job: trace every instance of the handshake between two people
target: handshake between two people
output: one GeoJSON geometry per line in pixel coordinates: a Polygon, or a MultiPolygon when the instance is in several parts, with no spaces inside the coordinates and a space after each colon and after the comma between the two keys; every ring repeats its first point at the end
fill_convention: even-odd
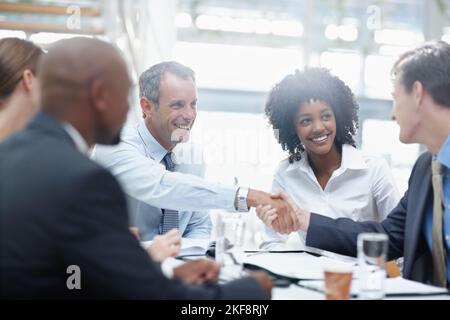
{"type": "Polygon", "coordinates": [[[279,192],[271,195],[263,193],[261,195],[256,206],[256,211],[258,216],[264,223],[266,225],[279,233],[286,234],[300,230],[307,231],[309,225],[310,213],[298,207],[286,192],[279,192]]]}
{"type": "MultiPolygon", "coordinates": [[[[248,205],[256,208],[257,215],[265,224],[278,232],[286,234],[300,230],[306,231],[309,225],[310,213],[300,209],[290,197],[286,193],[282,192],[274,194],[270,194],[260,191],[250,190],[248,196],[248,205]]],[[[174,276],[182,280],[187,283],[198,284],[212,282],[216,282],[220,272],[220,267],[216,262],[205,259],[201,259],[188,262],[174,269],[174,276]]],[[[247,275],[251,277],[258,283],[266,295],[270,297],[273,284],[269,276],[264,272],[252,272],[247,275]]],[[[179,239],[172,234],[171,239],[178,247],[179,239]]],[[[171,255],[175,255],[173,251],[171,255]]]]}
{"type": "MultiPolygon", "coordinates": [[[[300,209],[286,193],[282,192],[274,194],[269,194],[265,192],[254,190],[250,190],[247,198],[249,207],[256,207],[256,211],[259,218],[268,226],[280,233],[286,234],[300,230],[306,231],[309,224],[310,213],[300,209]]],[[[220,265],[213,261],[206,259],[199,259],[187,262],[173,269],[173,276],[189,284],[201,284],[213,282],[217,282],[220,271],[220,265]]],[[[152,244],[147,251],[154,261],[161,262],[170,257],[175,257],[179,252],[181,248],[181,236],[177,229],[174,229],[163,235],[156,236],[153,240],[152,244]]],[[[247,274],[256,281],[267,296],[270,297],[273,284],[269,276],[264,272],[252,272],[247,274]]],[[[136,228],[130,228],[130,230],[136,237],[139,241],[139,230],[136,228]]]]}

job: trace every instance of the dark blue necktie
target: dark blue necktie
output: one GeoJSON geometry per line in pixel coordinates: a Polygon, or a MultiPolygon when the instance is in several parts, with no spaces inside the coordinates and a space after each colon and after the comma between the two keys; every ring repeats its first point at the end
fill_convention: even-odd
{"type": "MultiPolygon", "coordinates": [[[[179,216],[178,211],[169,209],[162,209],[163,217],[162,216],[162,221],[161,234],[165,234],[167,232],[172,229],[178,229],[179,227],[179,216]]],[[[168,152],[163,159],[163,162],[165,166],[168,171],[174,171],[175,165],[172,160],[172,152],[168,152]]]]}

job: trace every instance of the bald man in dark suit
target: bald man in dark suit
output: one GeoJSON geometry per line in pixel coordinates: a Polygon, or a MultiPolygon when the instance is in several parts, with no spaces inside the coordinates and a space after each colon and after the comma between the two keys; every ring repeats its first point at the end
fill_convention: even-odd
{"type": "Polygon", "coordinates": [[[42,110],[23,131],[2,143],[0,149],[0,297],[8,299],[40,299],[44,298],[83,299],[100,298],[129,299],[269,299],[272,285],[267,275],[261,273],[222,285],[208,283],[217,277],[218,267],[215,263],[205,260],[187,263],[175,270],[175,279],[169,279],[163,275],[160,265],[154,262],[140,246],[136,238],[129,232],[125,198],[119,184],[109,172],[87,158],[85,154],[94,143],[113,144],[118,142],[121,129],[129,109],[128,94],[131,84],[125,63],[118,53],[110,44],[94,39],[75,38],[59,42],[51,48],[40,64],[41,100],[42,110]],[[190,283],[209,282],[202,285],[187,285],[182,279],[190,279],[190,283]]]}

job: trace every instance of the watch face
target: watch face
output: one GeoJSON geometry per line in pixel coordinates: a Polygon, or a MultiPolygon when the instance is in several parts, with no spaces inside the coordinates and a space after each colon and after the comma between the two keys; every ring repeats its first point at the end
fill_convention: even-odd
{"type": "Polygon", "coordinates": [[[245,197],[240,197],[239,200],[239,211],[248,211],[248,209],[247,202],[245,197]]]}
{"type": "Polygon", "coordinates": [[[248,212],[249,209],[247,205],[247,201],[248,189],[246,188],[240,188],[238,189],[237,200],[237,210],[240,212],[248,212]]]}

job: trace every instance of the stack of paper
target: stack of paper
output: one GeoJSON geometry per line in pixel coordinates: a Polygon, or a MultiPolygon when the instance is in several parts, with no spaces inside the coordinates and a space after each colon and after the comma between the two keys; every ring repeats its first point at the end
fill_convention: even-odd
{"type": "Polygon", "coordinates": [[[257,253],[250,254],[245,258],[244,263],[256,266],[278,275],[296,279],[323,279],[324,275],[323,272],[323,268],[328,265],[345,264],[346,266],[353,267],[354,263],[352,262],[345,262],[325,257],[318,257],[305,252],[297,253],[273,253],[255,252],[257,253]]]}

